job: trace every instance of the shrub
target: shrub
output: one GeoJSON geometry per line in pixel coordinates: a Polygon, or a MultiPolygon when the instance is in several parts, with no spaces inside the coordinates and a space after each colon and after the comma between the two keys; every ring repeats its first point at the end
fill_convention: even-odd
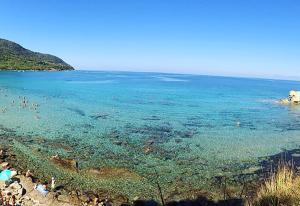
{"type": "Polygon", "coordinates": [[[299,205],[300,201],[300,177],[295,175],[295,171],[292,166],[286,163],[280,163],[280,164],[276,172],[273,172],[270,177],[270,178],[265,180],[264,182],[258,190],[254,205],[259,206],[275,206],[284,205],[288,206],[299,205]]]}

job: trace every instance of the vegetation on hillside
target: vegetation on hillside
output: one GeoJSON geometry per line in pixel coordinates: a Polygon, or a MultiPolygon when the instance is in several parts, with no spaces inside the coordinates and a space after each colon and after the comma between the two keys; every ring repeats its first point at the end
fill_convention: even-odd
{"type": "Polygon", "coordinates": [[[57,57],[52,55],[39,53],[37,52],[33,52],[20,46],[20,45],[10,41],[2,39],[0,39],[0,70],[73,70],[73,67],[64,62],[63,60],[57,57]]]}

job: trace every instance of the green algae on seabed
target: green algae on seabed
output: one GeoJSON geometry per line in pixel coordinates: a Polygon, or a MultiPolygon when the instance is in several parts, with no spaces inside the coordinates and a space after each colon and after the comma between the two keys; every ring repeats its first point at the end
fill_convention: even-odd
{"type": "Polygon", "coordinates": [[[54,176],[57,180],[57,183],[60,184],[65,185],[68,190],[77,190],[98,192],[102,194],[104,193],[109,196],[124,195],[132,200],[135,197],[145,198],[158,199],[158,197],[156,197],[157,191],[154,185],[149,184],[145,178],[135,181],[123,179],[118,179],[114,180],[102,178],[98,178],[92,175],[88,174],[84,171],[74,172],[63,169],[56,166],[55,164],[43,157],[37,152],[32,150],[23,144],[13,139],[13,149],[14,153],[17,157],[17,163],[28,169],[34,170],[35,175],[42,179],[49,179],[54,176]]]}

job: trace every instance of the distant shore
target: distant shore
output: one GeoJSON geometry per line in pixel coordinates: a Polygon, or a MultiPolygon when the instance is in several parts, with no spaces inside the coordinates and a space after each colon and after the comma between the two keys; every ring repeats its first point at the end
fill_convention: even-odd
{"type": "Polygon", "coordinates": [[[5,72],[62,72],[75,71],[73,70],[65,70],[49,69],[27,69],[29,70],[25,69],[27,70],[21,69],[0,69],[0,72],[4,71],[5,72]]]}

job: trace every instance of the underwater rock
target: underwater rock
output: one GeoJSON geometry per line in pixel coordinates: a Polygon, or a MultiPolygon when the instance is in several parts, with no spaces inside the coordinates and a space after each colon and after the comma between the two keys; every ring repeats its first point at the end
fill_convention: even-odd
{"type": "Polygon", "coordinates": [[[106,118],[110,115],[106,114],[97,114],[93,115],[90,115],[90,119],[91,118],[95,120],[102,119],[108,119],[106,118]]]}
{"type": "Polygon", "coordinates": [[[38,137],[34,139],[35,142],[39,144],[42,144],[46,142],[46,140],[45,139],[41,137],[38,137]]]}
{"type": "Polygon", "coordinates": [[[114,144],[119,146],[123,144],[123,142],[121,141],[115,140],[117,141],[113,141],[113,145],[114,144]]]}
{"type": "Polygon", "coordinates": [[[79,126],[82,127],[86,129],[93,129],[96,127],[91,124],[83,124],[79,126]]]}
{"type": "Polygon", "coordinates": [[[93,168],[88,170],[87,172],[88,174],[95,175],[102,178],[123,179],[133,179],[138,180],[142,178],[137,174],[125,168],[119,168],[107,167],[103,167],[101,168],[93,168]]]}
{"type": "Polygon", "coordinates": [[[270,171],[274,171],[274,169],[279,168],[283,161],[284,159],[284,162],[288,163],[292,162],[294,168],[296,168],[300,167],[300,151],[299,147],[298,149],[287,150],[283,148],[282,147],[282,152],[270,156],[262,157],[259,163],[261,167],[261,170],[257,172],[262,178],[263,176],[263,175],[270,172],[270,171]]]}
{"type": "Polygon", "coordinates": [[[74,171],[78,171],[79,167],[78,169],[78,162],[76,160],[72,159],[70,159],[62,158],[57,155],[53,156],[50,159],[52,162],[66,169],[68,169],[74,171]]]}
{"type": "Polygon", "coordinates": [[[47,142],[47,146],[48,145],[51,147],[56,148],[60,148],[64,150],[69,152],[73,151],[73,148],[69,145],[63,142],[63,141],[58,140],[56,141],[51,141],[47,142]]]}
{"type": "Polygon", "coordinates": [[[149,147],[145,147],[143,150],[145,154],[151,154],[149,153],[153,152],[153,148],[148,146],[149,147]]]}
{"type": "Polygon", "coordinates": [[[136,127],[131,125],[127,125],[123,134],[123,136],[128,136],[136,134],[144,136],[145,141],[147,141],[147,139],[152,140],[156,143],[164,143],[170,141],[175,135],[175,133],[172,127],[169,125],[165,123],[162,125],[152,126],[147,125],[140,127],[136,127]]]}
{"type": "Polygon", "coordinates": [[[175,143],[177,143],[177,144],[182,142],[183,140],[178,138],[176,140],[175,138],[175,143]]]}
{"type": "Polygon", "coordinates": [[[131,128],[131,132],[133,133],[148,134],[146,135],[153,134],[160,134],[162,135],[164,133],[172,133],[172,128],[169,126],[161,125],[163,126],[151,126],[145,125],[144,127],[136,128],[131,128]]]}
{"type": "Polygon", "coordinates": [[[173,102],[166,101],[162,101],[161,103],[160,101],[160,105],[167,106],[173,106],[177,105],[173,102]]]}
{"type": "Polygon", "coordinates": [[[156,142],[155,141],[154,139],[151,139],[147,141],[146,144],[147,145],[152,145],[156,142]]]}
{"type": "Polygon", "coordinates": [[[10,133],[16,133],[16,130],[9,128],[3,127],[3,125],[0,125],[0,130],[1,132],[10,133]]]}
{"type": "Polygon", "coordinates": [[[157,116],[153,115],[149,117],[142,118],[142,120],[149,121],[158,121],[161,119],[157,116]]]}
{"type": "Polygon", "coordinates": [[[110,138],[119,138],[121,134],[120,133],[118,130],[114,130],[109,134],[110,138]]]}
{"type": "Polygon", "coordinates": [[[76,113],[81,116],[86,116],[84,111],[80,109],[76,108],[67,107],[68,110],[76,113]]]}
{"type": "Polygon", "coordinates": [[[182,138],[191,138],[197,133],[193,130],[188,130],[190,131],[176,131],[175,134],[182,138]]]}
{"type": "Polygon", "coordinates": [[[245,174],[251,174],[256,173],[262,169],[261,166],[252,166],[254,167],[250,167],[246,169],[241,173],[245,174]]]}

